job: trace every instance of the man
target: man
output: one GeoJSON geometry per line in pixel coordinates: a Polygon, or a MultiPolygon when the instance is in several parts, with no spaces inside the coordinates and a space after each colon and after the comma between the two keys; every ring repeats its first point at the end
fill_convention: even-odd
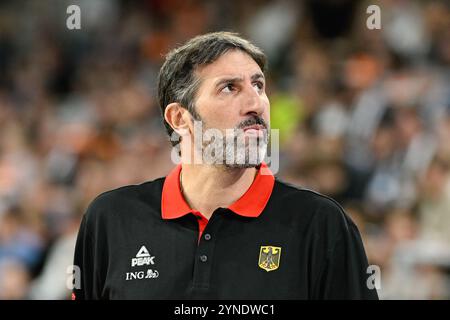
{"type": "Polygon", "coordinates": [[[261,50],[235,34],[219,32],[197,37],[169,53],[159,75],[158,96],[165,124],[173,144],[180,148],[181,162],[167,177],[135,186],[128,186],[102,194],[90,205],[81,225],[75,253],[75,265],[81,268],[81,288],[73,290],[75,299],[377,299],[376,291],[367,288],[367,260],[358,230],[336,202],[324,196],[277,181],[263,161],[269,133],[269,101],[265,92],[265,57],[261,50]],[[212,131],[215,139],[197,139],[212,131]]]}

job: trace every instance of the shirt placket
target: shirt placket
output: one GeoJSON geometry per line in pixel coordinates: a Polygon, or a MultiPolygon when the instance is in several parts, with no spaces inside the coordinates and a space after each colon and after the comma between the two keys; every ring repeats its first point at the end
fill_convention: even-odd
{"type": "Polygon", "coordinates": [[[223,209],[219,207],[213,214],[209,222],[200,212],[193,212],[197,219],[199,226],[198,247],[197,245],[193,279],[193,289],[195,294],[200,296],[203,294],[207,293],[210,288],[210,281],[214,258],[214,250],[219,227],[223,220],[219,213],[223,209]]]}

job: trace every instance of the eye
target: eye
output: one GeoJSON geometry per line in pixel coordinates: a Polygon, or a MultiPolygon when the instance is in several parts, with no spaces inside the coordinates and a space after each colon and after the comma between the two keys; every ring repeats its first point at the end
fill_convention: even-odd
{"type": "Polygon", "coordinates": [[[232,92],[236,89],[234,85],[231,83],[227,83],[222,89],[221,91],[226,93],[230,93],[232,92]]]}
{"type": "Polygon", "coordinates": [[[253,85],[258,89],[256,90],[261,92],[264,88],[264,83],[261,81],[255,81],[253,85]]]}

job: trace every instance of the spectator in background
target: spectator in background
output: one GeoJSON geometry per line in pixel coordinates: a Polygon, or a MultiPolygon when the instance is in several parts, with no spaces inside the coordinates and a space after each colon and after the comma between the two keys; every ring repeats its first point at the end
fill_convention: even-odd
{"type": "Polygon", "coordinates": [[[30,278],[30,274],[24,264],[19,261],[12,259],[8,259],[2,258],[0,261],[0,300],[15,300],[24,299],[28,298],[29,286],[30,278]]]}
{"type": "Polygon", "coordinates": [[[431,163],[420,181],[419,211],[420,236],[424,239],[443,243],[445,247],[450,248],[450,158],[444,158],[436,157],[431,163]]]}

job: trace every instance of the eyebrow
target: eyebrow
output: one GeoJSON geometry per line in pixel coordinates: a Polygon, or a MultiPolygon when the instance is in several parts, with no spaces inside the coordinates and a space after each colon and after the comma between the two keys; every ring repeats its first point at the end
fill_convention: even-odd
{"type": "MultiPolygon", "coordinates": [[[[220,79],[216,82],[215,87],[217,87],[223,84],[228,83],[241,82],[243,81],[243,77],[225,77],[221,79],[220,79]]],[[[254,74],[251,77],[251,81],[253,81],[261,79],[265,80],[265,78],[263,74],[259,72],[254,74]]]]}

